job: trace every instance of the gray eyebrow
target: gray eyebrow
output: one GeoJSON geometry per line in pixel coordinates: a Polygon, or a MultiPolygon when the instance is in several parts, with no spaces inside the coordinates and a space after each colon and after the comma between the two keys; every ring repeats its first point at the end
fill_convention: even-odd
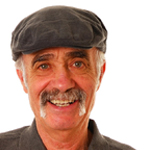
{"type": "Polygon", "coordinates": [[[88,50],[77,50],[79,51],[74,51],[66,53],[66,56],[68,57],[77,58],[75,57],[84,58],[88,60],[89,60],[89,57],[87,52],[86,51],[88,50]]]}
{"type": "Polygon", "coordinates": [[[41,55],[36,55],[32,61],[32,68],[36,62],[45,61],[50,59],[51,57],[51,59],[55,57],[54,56],[53,54],[45,54],[41,55]]]}
{"type": "MultiPolygon", "coordinates": [[[[89,57],[87,52],[86,51],[88,50],[78,50],[74,51],[68,52],[66,54],[67,57],[76,58],[76,57],[81,58],[86,58],[84,59],[89,60],[89,57]]],[[[54,58],[54,54],[48,53],[49,54],[44,54],[42,55],[38,54],[33,58],[32,63],[32,68],[34,66],[36,62],[44,61],[54,58]]]]}

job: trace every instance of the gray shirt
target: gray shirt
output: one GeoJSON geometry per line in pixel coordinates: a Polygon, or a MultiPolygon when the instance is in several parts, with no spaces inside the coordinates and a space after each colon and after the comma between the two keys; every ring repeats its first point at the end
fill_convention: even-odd
{"type": "MultiPolygon", "coordinates": [[[[34,120],[31,126],[25,127],[15,130],[3,133],[0,134],[0,150],[46,150],[46,149],[38,133],[36,128],[36,124],[35,120],[34,120]]],[[[98,130],[96,123],[92,120],[89,120],[89,125],[88,129],[92,132],[93,135],[92,140],[89,146],[88,150],[135,150],[129,146],[118,142],[105,136],[101,135],[99,131],[98,130]]]]}

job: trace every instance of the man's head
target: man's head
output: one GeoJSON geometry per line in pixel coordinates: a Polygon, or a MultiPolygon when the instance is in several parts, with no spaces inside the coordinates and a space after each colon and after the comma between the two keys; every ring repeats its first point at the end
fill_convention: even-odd
{"type": "Polygon", "coordinates": [[[42,122],[50,127],[54,129],[66,129],[76,127],[83,122],[88,120],[89,116],[94,104],[95,98],[95,94],[99,87],[105,68],[104,52],[106,51],[106,44],[107,32],[101,20],[94,14],[88,11],[78,9],[69,7],[48,7],[31,15],[23,20],[17,27],[13,33],[12,40],[12,48],[13,58],[16,62],[17,73],[23,86],[25,92],[28,93],[31,106],[37,121],[42,122]]]}

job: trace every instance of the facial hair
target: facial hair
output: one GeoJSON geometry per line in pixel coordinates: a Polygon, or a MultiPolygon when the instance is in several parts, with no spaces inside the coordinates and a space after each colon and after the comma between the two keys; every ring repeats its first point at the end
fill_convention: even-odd
{"type": "Polygon", "coordinates": [[[61,93],[58,89],[54,89],[50,91],[43,90],[45,91],[41,92],[40,97],[40,114],[42,118],[45,118],[46,116],[47,115],[45,110],[47,103],[52,101],[53,100],[66,100],[73,101],[78,100],[79,102],[79,116],[81,116],[85,114],[86,112],[85,104],[86,98],[86,94],[83,90],[79,89],[75,89],[74,88],[67,90],[68,91],[62,93],[62,91],[61,93]]]}

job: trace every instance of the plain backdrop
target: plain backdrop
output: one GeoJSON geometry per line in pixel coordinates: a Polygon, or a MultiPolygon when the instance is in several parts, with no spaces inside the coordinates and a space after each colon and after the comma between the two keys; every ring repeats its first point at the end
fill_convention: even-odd
{"type": "Polygon", "coordinates": [[[67,5],[90,10],[96,13],[103,21],[108,31],[108,36],[106,58],[106,70],[100,89],[97,93],[96,102],[90,118],[95,120],[101,133],[114,139],[130,145],[139,150],[150,150],[150,101],[150,26],[150,4],[148,0],[94,0],[90,1],[78,0],[26,0],[22,1],[16,0],[6,0],[0,2],[0,132],[3,132],[31,124],[34,117],[28,101],[28,96],[24,93],[20,82],[15,71],[14,62],[12,61],[10,45],[12,31],[21,20],[33,12],[44,7],[54,5],[67,5]]]}

